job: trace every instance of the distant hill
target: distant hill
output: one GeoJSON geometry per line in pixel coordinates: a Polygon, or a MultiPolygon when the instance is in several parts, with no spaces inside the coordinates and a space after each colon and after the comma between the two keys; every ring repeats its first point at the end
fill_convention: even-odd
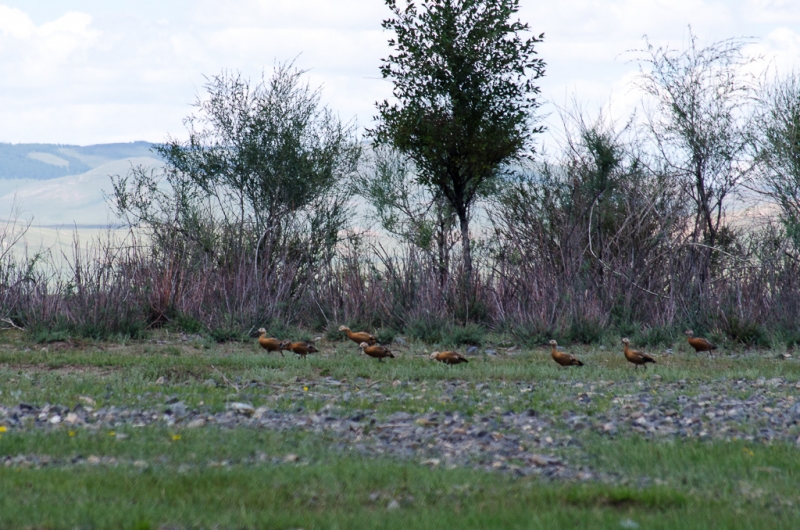
{"type": "Polygon", "coordinates": [[[146,157],[151,158],[159,158],[151,151],[152,143],[139,141],[128,143],[118,143],[83,146],[48,144],[16,144],[0,143],[0,179],[15,179],[48,180],[68,176],[83,174],[106,164],[120,160],[146,157]]]}

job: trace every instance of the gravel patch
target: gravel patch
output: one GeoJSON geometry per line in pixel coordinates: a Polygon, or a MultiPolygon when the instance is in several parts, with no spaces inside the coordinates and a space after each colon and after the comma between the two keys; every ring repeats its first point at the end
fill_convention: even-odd
{"type": "MultiPolygon", "coordinates": [[[[781,378],[693,383],[683,381],[664,383],[655,378],[640,381],[581,383],[558,382],[560,399],[569,403],[568,409],[556,414],[545,410],[505,411],[497,407],[489,414],[467,417],[455,411],[414,414],[399,412],[387,415],[368,410],[345,414],[337,404],[359,396],[375,403],[392,398],[382,395],[379,385],[359,387],[332,379],[305,383],[310,390],[285,392],[308,396],[312,394],[328,401],[321,411],[312,414],[303,410],[281,411],[265,406],[255,407],[246,399],[254,394],[237,394],[222,413],[190,408],[176,397],[165,398],[163,406],[156,409],[141,409],[112,406],[96,408],[93,398],[83,396],[75,406],[18,404],[14,406],[0,406],[0,424],[8,430],[64,430],[113,431],[150,426],[174,429],[249,428],[277,431],[302,431],[324,436],[335,449],[371,457],[388,456],[435,467],[471,467],[560,480],[591,480],[612,481],[616,478],[570,462],[566,455],[579,454],[587,433],[614,437],[640,435],[654,440],[684,438],[800,443],[800,401],[795,397],[800,385],[781,378]]],[[[145,467],[152,463],[86,458],[56,460],[47,456],[18,455],[0,458],[0,462],[7,466],[126,465],[145,467]]],[[[202,465],[217,466],[266,463],[299,464],[296,455],[258,455],[242,462],[210,462],[202,465]]],[[[466,386],[473,392],[487,389],[485,385],[450,381],[441,383],[442,395],[450,395],[466,386]]],[[[520,393],[538,392],[534,384],[516,383],[520,393]]],[[[401,383],[409,395],[418,390],[413,383],[401,383]]]]}

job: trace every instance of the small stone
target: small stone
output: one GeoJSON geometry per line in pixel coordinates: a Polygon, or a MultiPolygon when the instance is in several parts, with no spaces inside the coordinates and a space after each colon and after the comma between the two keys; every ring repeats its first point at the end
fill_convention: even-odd
{"type": "Polygon", "coordinates": [[[396,510],[400,509],[400,505],[398,501],[394,499],[388,503],[387,508],[388,511],[396,511],[396,510]]]}
{"type": "Polygon", "coordinates": [[[78,400],[87,405],[93,406],[96,405],[96,401],[90,397],[86,396],[79,396],[78,400]]]}
{"type": "Polygon", "coordinates": [[[165,412],[179,418],[185,416],[187,412],[187,408],[185,404],[179,401],[172,404],[167,408],[165,412]]]}
{"type": "Polygon", "coordinates": [[[476,346],[471,346],[467,348],[466,353],[469,355],[477,353],[478,349],[476,346]]]}
{"type": "Polygon", "coordinates": [[[402,337],[395,337],[392,342],[398,345],[403,346],[407,345],[407,341],[402,337]]]}
{"type": "Polygon", "coordinates": [[[532,464],[538,467],[546,467],[549,463],[549,459],[541,455],[535,454],[531,455],[529,459],[532,464]]]}
{"type": "Polygon", "coordinates": [[[65,422],[71,425],[73,425],[79,423],[83,423],[83,421],[77,414],[73,413],[68,413],[65,419],[65,422]]]}
{"type": "Polygon", "coordinates": [[[134,467],[141,469],[147,468],[148,466],[147,462],[143,460],[135,460],[133,464],[134,467]]]}
{"type": "Polygon", "coordinates": [[[423,465],[427,465],[431,467],[437,467],[440,463],[440,459],[432,458],[422,462],[423,465]]]}
{"type": "Polygon", "coordinates": [[[486,354],[491,356],[495,356],[497,355],[497,351],[493,349],[488,349],[484,351],[486,354]]]}
{"type": "Polygon", "coordinates": [[[289,463],[293,463],[298,461],[299,457],[295,454],[287,454],[284,458],[284,462],[289,463]]]}
{"type": "Polygon", "coordinates": [[[208,378],[210,379],[206,379],[203,383],[204,386],[211,388],[215,388],[217,387],[217,383],[214,379],[208,378]]]}
{"type": "Polygon", "coordinates": [[[98,465],[101,463],[101,459],[97,456],[93,455],[90,455],[86,460],[88,464],[94,465],[98,465]]]}
{"type": "Polygon", "coordinates": [[[57,424],[61,423],[62,419],[60,415],[55,415],[49,419],[49,422],[52,424],[57,424]]]}
{"type": "Polygon", "coordinates": [[[246,403],[236,402],[232,403],[228,404],[228,409],[232,410],[238,414],[241,414],[249,417],[253,415],[256,409],[251,405],[246,403]]]}
{"type": "Polygon", "coordinates": [[[155,384],[159,385],[163,385],[167,383],[167,381],[165,377],[164,376],[160,376],[155,382],[155,384]]]}
{"type": "Polygon", "coordinates": [[[792,355],[788,353],[783,353],[779,355],[778,354],[778,358],[783,360],[787,360],[792,358],[792,355]]]}
{"type": "Polygon", "coordinates": [[[197,418],[187,423],[186,426],[188,428],[198,428],[202,427],[206,424],[206,420],[203,418],[197,418]]]}
{"type": "Polygon", "coordinates": [[[637,529],[641,526],[640,525],[631,519],[624,519],[620,521],[620,527],[628,529],[637,529]]]}

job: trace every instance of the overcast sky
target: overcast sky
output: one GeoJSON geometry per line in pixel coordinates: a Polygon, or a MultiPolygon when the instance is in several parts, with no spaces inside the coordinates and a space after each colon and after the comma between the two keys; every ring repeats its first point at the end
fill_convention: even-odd
{"type": "MultiPolygon", "coordinates": [[[[309,71],[310,83],[323,86],[323,101],[347,120],[354,117],[362,127],[371,123],[375,101],[389,96],[391,85],[379,77],[378,66],[388,50],[380,23],[389,13],[381,0],[41,0],[0,0],[0,142],[88,144],[139,140],[162,141],[169,135],[183,137],[182,119],[193,110],[189,105],[202,90],[203,77],[231,68],[253,78],[276,62],[297,58],[296,65],[309,71]]],[[[573,96],[591,111],[612,100],[618,114],[638,99],[629,86],[637,67],[624,52],[642,46],[645,33],[653,43],[684,47],[690,23],[701,44],[736,36],[758,37],[750,52],[768,57],[774,68],[784,72],[800,67],[800,0],[574,0],[546,1],[522,0],[520,18],[536,33],[545,33],[545,41],[538,50],[549,66],[541,83],[543,100],[560,105],[573,96]]]]}

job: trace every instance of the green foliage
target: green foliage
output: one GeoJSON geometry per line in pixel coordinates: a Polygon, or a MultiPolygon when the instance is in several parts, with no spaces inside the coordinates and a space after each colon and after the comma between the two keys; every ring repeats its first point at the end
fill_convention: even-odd
{"type": "Polygon", "coordinates": [[[480,324],[468,323],[462,326],[454,326],[448,330],[447,334],[443,337],[443,341],[449,344],[462,345],[472,345],[479,346],[484,343],[486,331],[480,324]]]}
{"type": "Polygon", "coordinates": [[[394,328],[383,327],[379,329],[374,333],[377,340],[380,344],[391,344],[394,339],[397,335],[397,332],[394,328]]]}
{"type": "Polygon", "coordinates": [[[433,317],[417,318],[406,323],[405,334],[410,338],[431,344],[441,343],[445,335],[445,330],[450,326],[449,322],[443,321],[433,317]]]}
{"type": "Polygon", "coordinates": [[[667,346],[672,345],[675,341],[676,333],[673,328],[666,326],[655,326],[651,327],[645,327],[632,334],[628,333],[627,336],[633,335],[629,338],[637,345],[654,347],[659,346],[667,346]]]}
{"type": "Polygon", "coordinates": [[[396,51],[382,62],[381,74],[394,82],[393,96],[396,102],[384,101],[378,104],[378,125],[371,133],[378,143],[389,144],[412,159],[417,167],[417,181],[447,199],[458,217],[461,228],[465,274],[470,278],[472,269],[468,229],[469,211],[475,199],[489,191],[502,166],[520,158],[529,146],[532,134],[542,129],[531,124],[533,111],[540,105],[535,98],[539,90],[535,83],[544,73],[544,62],[536,57],[535,46],[544,36],[522,39],[521,34],[529,30],[528,25],[511,19],[519,10],[518,0],[462,0],[441,2],[429,0],[398,5],[397,0],[385,0],[394,17],[384,20],[383,27],[396,35],[388,43],[396,51]]]}
{"type": "Polygon", "coordinates": [[[276,66],[271,78],[252,84],[237,74],[224,73],[209,79],[205,86],[207,97],[195,102],[199,112],[186,120],[189,136],[188,141],[173,140],[154,148],[167,162],[162,173],[134,167],[126,177],[113,179],[114,191],[111,198],[119,213],[136,226],[149,230],[156,249],[165,252],[181,247],[200,258],[227,264],[244,256],[251,256],[270,271],[284,266],[289,258],[301,264],[301,272],[297,276],[300,285],[304,274],[311,274],[320,260],[329,259],[349,216],[348,199],[339,183],[356,170],[361,148],[355,136],[354,125],[341,123],[334,113],[319,105],[320,94],[300,82],[304,73],[289,64],[276,66]]]}
{"type": "Polygon", "coordinates": [[[45,343],[65,340],[69,338],[78,338],[96,340],[115,341],[136,340],[145,338],[149,332],[144,319],[128,316],[126,318],[118,319],[109,318],[89,319],[77,322],[67,320],[61,317],[52,322],[39,322],[33,323],[27,328],[35,342],[45,343]]]}
{"type": "Polygon", "coordinates": [[[534,322],[527,322],[515,325],[511,329],[511,333],[524,347],[536,347],[546,344],[551,340],[555,340],[559,341],[562,337],[557,332],[542,323],[534,322]]]}
{"type": "Polygon", "coordinates": [[[800,251],[800,74],[792,73],[783,78],[777,78],[771,83],[765,84],[761,89],[756,120],[757,125],[753,128],[755,149],[757,154],[758,183],[762,191],[780,207],[780,218],[788,238],[792,241],[795,251],[800,251]]]}
{"type": "Polygon", "coordinates": [[[729,338],[739,343],[750,346],[770,347],[770,340],[766,331],[762,325],[754,321],[745,319],[732,315],[727,318],[723,324],[723,330],[729,338]]]}
{"type": "Polygon", "coordinates": [[[754,83],[748,67],[756,59],[748,58],[742,51],[750,43],[748,39],[727,39],[701,47],[690,29],[688,45],[683,51],[653,46],[645,36],[646,50],[641,49],[639,87],[654,99],[656,111],[647,122],[653,141],[674,180],[673,186],[694,191],[684,196],[695,210],[693,242],[705,245],[692,248],[693,259],[698,265],[698,282],[703,283],[711,276],[711,256],[721,228],[725,226],[724,212],[730,198],[734,196],[752,169],[752,165],[746,162],[751,118],[748,112],[754,95],[754,83]]]}
{"type": "Polygon", "coordinates": [[[208,329],[208,334],[211,339],[219,343],[228,342],[246,342],[251,340],[250,337],[237,326],[230,324],[221,323],[218,325],[213,326],[208,329]]]}
{"type": "Polygon", "coordinates": [[[606,332],[606,326],[596,320],[590,318],[578,317],[574,317],[565,333],[565,338],[570,342],[576,342],[584,344],[596,344],[601,340],[606,332]]]}
{"type": "Polygon", "coordinates": [[[197,319],[191,315],[179,313],[172,320],[172,326],[181,331],[194,334],[199,333],[204,330],[203,324],[197,319]]]}

